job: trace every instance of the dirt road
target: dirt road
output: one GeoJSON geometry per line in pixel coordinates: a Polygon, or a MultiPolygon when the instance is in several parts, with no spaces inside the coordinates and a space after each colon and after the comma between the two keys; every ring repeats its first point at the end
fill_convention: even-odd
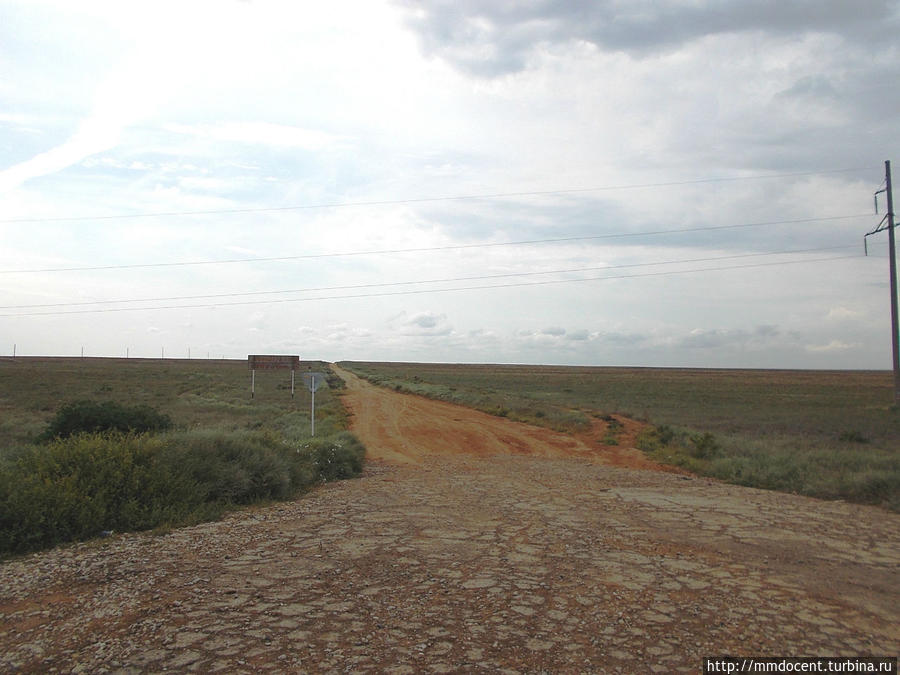
{"type": "Polygon", "coordinates": [[[233,514],[222,521],[179,530],[165,536],[125,535],[26,557],[0,566],[0,670],[88,672],[198,671],[209,672],[698,672],[702,657],[721,653],[765,655],[896,655],[900,646],[900,517],[877,509],[736,487],[668,473],[607,466],[589,444],[434,402],[404,397],[352,380],[347,400],[355,413],[354,426],[373,456],[363,478],[327,485],[294,502],[233,514]]]}
{"type": "Polygon", "coordinates": [[[534,426],[526,425],[456,405],[415,396],[392,393],[382,388],[375,387],[348,371],[335,367],[347,384],[349,392],[345,402],[354,414],[353,430],[367,445],[367,458],[393,463],[420,464],[425,460],[455,456],[488,457],[499,455],[519,455],[554,458],[575,458],[628,468],[650,469],[683,473],[671,467],[664,467],[645,458],[633,445],[641,424],[624,417],[616,418],[622,428],[616,445],[603,444],[607,423],[595,419],[591,431],[573,436],[534,426]]]}

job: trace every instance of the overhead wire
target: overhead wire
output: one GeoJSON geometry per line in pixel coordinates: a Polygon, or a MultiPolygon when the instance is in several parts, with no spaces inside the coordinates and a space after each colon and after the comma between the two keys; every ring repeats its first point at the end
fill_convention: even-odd
{"type": "Polygon", "coordinates": [[[350,202],[338,202],[270,207],[149,212],[130,214],[19,218],[0,219],[0,223],[29,223],[95,220],[119,220],[141,218],[174,217],[201,215],[220,215],[288,211],[411,204],[432,202],[543,196],[634,189],[683,186],[698,184],[798,177],[873,170],[875,167],[847,167],[843,168],[804,172],[787,172],[749,176],[711,177],[679,181],[651,182],[550,190],[504,192],[443,196],[350,202]]]}
{"type": "Polygon", "coordinates": [[[147,298],[131,298],[52,303],[0,306],[0,310],[45,308],[119,304],[145,302],[161,302],[242,297],[342,290],[348,290],[469,281],[505,278],[591,272],[597,271],[718,261],[780,255],[800,254],[857,248],[854,244],[837,246],[738,254],[696,258],[561,269],[454,277],[407,281],[386,282],[333,286],[311,287],[307,288],[194,295],[171,296],[147,298]]]}
{"type": "Polygon", "coordinates": [[[180,309],[210,309],[222,307],[273,304],[396,296],[508,288],[549,285],[660,276],[680,275],[716,271],[721,271],[823,262],[859,258],[859,254],[848,256],[836,256],[801,260],[758,263],[720,267],[712,267],[683,270],[671,270],[634,274],[523,282],[429,289],[421,289],[298,298],[285,298],[261,300],[247,300],[232,302],[168,305],[145,307],[135,307],[99,308],[59,311],[0,314],[0,317],[52,316],[82,314],[180,309]]]}
{"type": "MultiPolygon", "coordinates": [[[[219,307],[406,295],[534,286],[684,274],[841,260],[859,256],[845,256],[641,273],[506,283],[373,292],[312,297],[259,299],[222,302],[154,306],[98,307],[102,305],[251,297],[286,294],[370,289],[417,285],[455,283],[552,274],[569,274],[640,267],[699,263],[762,256],[797,254],[851,248],[847,246],[831,247],[616,265],[406,281],[281,290],[133,299],[107,300],[10,306],[0,306],[0,310],[92,306],[88,309],[70,309],[63,311],[0,313],[4,317],[14,317],[219,307]]],[[[0,270],[0,274],[117,270],[306,260],[313,259],[417,253],[653,236],[832,221],[868,217],[870,213],[787,220],[729,224],[633,232],[609,232],[604,234],[422,247],[314,253],[284,256],[61,267],[17,270],[0,270]]],[[[614,185],[570,189],[460,195],[388,200],[311,204],[276,207],[155,212],[113,215],[0,219],[0,223],[29,223],[231,214],[408,204],[432,202],[558,195],[604,191],[819,175],[864,170],[866,166],[810,172],[797,172],[751,176],[715,177],[683,181],[614,185]]]]}
{"type": "Polygon", "coordinates": [[[0,270],[0,274],[22,274],[140,269],[268,262],[281,262],[313,259],[417,253],[511,246],[627,238],[716,231],[790,224],[800,224],[816,222],[823,222],[868,217],[872,214],[853,214],[810,218],[733,224],[632,232],[619,232],[591,235],[496,242],[444,245],[440,246],[384,249],[342,252],[330,252],[268,257],[239,258],[199,261],[181,261],[146,263],[38,268],[14,270],[0,270]]]}

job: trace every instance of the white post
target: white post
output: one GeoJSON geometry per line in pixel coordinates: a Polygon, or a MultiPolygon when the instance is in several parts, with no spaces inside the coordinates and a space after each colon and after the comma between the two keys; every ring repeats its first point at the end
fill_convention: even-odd
{"type": "Polygon", "coordinates": [[[291,395],[292,399],[294,398],[295,390],[295,372],[292,367],[291,372],[291,395]]]}
{"type": "Polygon", "coordinates": [[[311,389],[312,393],[311,404],[311,436],[315,436],[315,419],[314,415],[315,405],[315,375],[312,375],[312,384],[311,389]]]}
{"type": "Polygon", "coordinates": [[[251,370],[251,399],[254,398],[255,394],[255,369],[251,370]]]}

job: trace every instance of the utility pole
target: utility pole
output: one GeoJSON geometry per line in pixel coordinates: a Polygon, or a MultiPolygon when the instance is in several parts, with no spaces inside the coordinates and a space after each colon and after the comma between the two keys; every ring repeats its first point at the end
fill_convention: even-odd
{"type": "Polygon", "coordinates": [[[895,396],[895,403],[900,404],[900,333],[900,324],[898,324],[898,297],[895,229],[893,205],[890,160],[885,161],[887,204],[888,211],[887,215],[889,240],[889,258],[891,305],[892,349],[895,396]]]}
{"type": "Polygon", "coordinates": [[[889,238],[889,263],[891,307],[892,355],[894,383],[894,398],[895,404],[900,405],[900,319],[898,319],[898,300],[895,228],[893,205],[891,167],[890,160],[885,160],[885,188],[876,192],[876,213],[877,211],[877,195],[882,192],[886,192],[887,206],[887,214],[878,227],[865,236],[869,236],[887,229],[889,238]]]}

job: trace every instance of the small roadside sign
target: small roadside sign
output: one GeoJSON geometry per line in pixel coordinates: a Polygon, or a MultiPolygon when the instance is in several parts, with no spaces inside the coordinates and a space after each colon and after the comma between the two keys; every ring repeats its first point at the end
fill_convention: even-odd
{"type": "Polygon", "coordinates": [[[311,436],[315,436],[315,392],[323,386],[327,385],[326,379],[324,374],[320,372],[307,372],[302,374],[303,380],[309,390],[312,394],[311,401],[311,436]]]}
{"type": "Polygon", "coordinates": [[[318,372],[306,372],[302,374],[302,378],[309,391],[313,393],[322,386],[326,384],[325,378],[325,374],[318,372]]]}

